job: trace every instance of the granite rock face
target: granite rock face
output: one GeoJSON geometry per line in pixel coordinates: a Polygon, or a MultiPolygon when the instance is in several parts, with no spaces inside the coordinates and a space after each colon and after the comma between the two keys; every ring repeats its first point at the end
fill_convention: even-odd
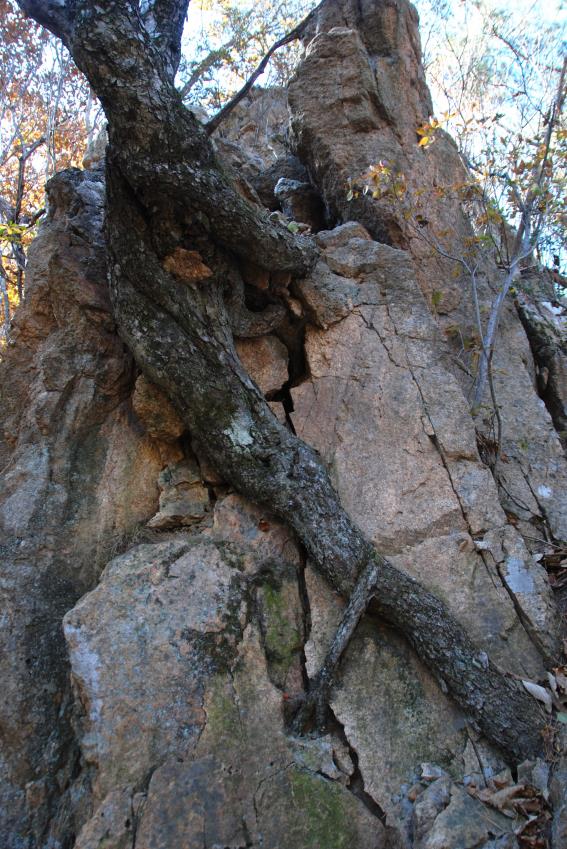
{"type": "Polygon", "coordinates": [[[292,676],[299,662],[304,636],[304,615],[297,586],[298,553],[290,539],[283,554],[284,529],[256,510],[231,497],[220,505],[214,532],[135,548],[107,565],[99,585],[65,617],[64,626],[72,667],[75,693],[82,708],[79,737],[85,762],[91,772],[95,813],[78,837],[76,847],[120,846],[128,831],[138,847],[211,846],[320,847],[364,846],[383,849],[385,828],[348,789],[352,765],[340,739],[300,740],[286,735],[278,673],[292,676]],[[102,811],[105,815],[105,844],[99,837],[102,811]],[[126,811],[131,827],[123,826],[126,811]]]}
{"type": "Polygon", "coordinates": [[[116,334],[108,300],[101,229],[104,191],[100,173],[72,171],[50,181],[48,219],[30,250],[25,302],[15,317],[10,345],[3,355],[1,367],[0,490],[0,559],[2,563],[1,678],[0,733],[3,757],[0,784],[0,831],[8,848],[34,846],[34,837],[58,829],[51,804],[69,791],[73,759],[77,757],[71,729],[68,672],[61,630],[61,617],[94,583],[113,548],[123,543],[140,522],[149,519],[157,507],[156,477],[162,467],[158,447],[134,422],[129,399],[134,377],[132,363],[116,334]]]}
{"type": "MultiPolygon", "coordinates": [[[[431,148],[418,147],[416,130],[431,113],[431,103],[423,75],[415,10],[408,2],[361,3],[350,0],[326,0],[306,36],[306,54],[289,86],[292,140],[295,151],[305,163],[335,221],[360,221],[375,239],[406,250],[414,263],[412,276],[429,304],[430,321],[447,340],[447,348],[439,344],[433,358],[444,359],[466,396],[470,390],[469,372],[475,363],[463,356],[462,340],[476,335],[469,280],[454,277],[453,267],[412,232],[392,204],[363,195],[349,200],[348,184],[360,182],[370,166],[381,160],[403,172],[409,187],[417,188],[428,198],[427,225],[435,232],[449,232],[456,254],[470,228],[461,208],[446,194],[436,198],[436,188],[455,184],[467,177],[451,138],[440,132],[431,148]]],[[[519,296],[520,304],[509,304],[503,314],[494,367],[495,388],[503,423],[503,458],[496,476],[501,504],[530,538],[565,540],[567,469],[560,439],[564,422],[564,330],[560,328],[562,310],[550,303],[549,287],[525,278],[524,289],[538,292],[535,298],[519,296]],[[545,534],[533,531],[543,525],[545,534]]],[[[370,244],[357,246],[355,265],[344,247],[326,251],[332,272],[345,277],[359,277],[366,273],[363,257],[369,258],[377,249],[370,244]]],[[[478,281],[481,311],[488,311],[498,286],[500,271],[486,258],[478,281]]],[[[474,424],[490,444],[494,433],[494,417],[488,400],[474,424]]],[[[479,494],[477,484],[466,475],[462,485],[479,494]]],[[[528,547],[536,553],[542,549],[530,541],[528,547]]],[[[450,425],[454,436],[463,430],[450,425]]]]}
{"type": "Polygon", "coordinates": [[[237,341],[236,347],[239,357],[249,373],[258,385],[263,394],[268,395],[278,391],[288,379],[288,351],[282,342],[275,335],[267,335],[257,339],[241,340],[237,341]]]}
{"type": "MultiPolygon", "coordinates": [[[[556,652],[558,619],[544,571],[533,559],[519,534],[506,521],[493,477],[478,455],[474,428],[465,397],[450,368],[448,352],[416,282],[409,254],[355,235],[350,224],[333,231],[334,239],[322,234],[323,258],[331,269],[352,274],[351,283],[359,290],[351,296],[351,312],[327,329],[307,328],[305,347],[309,378],[293,391],[295,432],[322,452],[344,504],[379,548],[441,596],[478,642],[494,657],[519,673],[536,676],[542,672],[539,649],[546,645],[550,657],[556,652]],[[521,607],[524,624],[520,622],[514,605],[521,607]],[[522,585],[527,591],[519,601],[522,585]]],[[[327,278],[317,270],[309,285],[327,289],[327,278]]]]}
{"type": "MultiPolygon", "coordinates": [[[[173,849],[180,847],[274,849],[517,849],[520,814],[504,815],[491,801],[486,786],[514,788],[509,768],[444,693],[409,645],[373,616],[365,617],[349,647],[332,690],[328,728],[299,737],[290,732],[290,719],[323,658],[345,605],[316,574],[286,527],[236,494],[197,455],[170,401],[136,371],[116,334],[109,308],[101,231],[103,186],[100,172],[69,171],[49,184],[49,214],[30,253],[25,299],[0,366],[1,570],[0,832],[8,849],[173,849]]],[[[246,195],[273,210],[299,199],[324,200],[324,215],[314,227],[321,258],[303,281],[260,270],[251,260],[239,269],[255,331],[237,334],[237,353],[278,417],[321,453],[346,508],[382,552],[443,599],[481,648],[509,674],[541,683],[559,658],[560,619],[543,564],[548,548],[565,540],[567,473],[560,440],[564,409],[562,327],[546,294],[511,303],[503,319],[496,374],[504,431],[504,460],[495,474],[489,463],[490,422],[470,417],[467,376],[458,365],[451,327],[470,325],[469,294],[440,264],[427,259],[392,211],[366,198],[347,202],[345,185],[377,158],[393,157],[422,185],[455,177],[461,167],[453,143],[443,134],[429,152],[417,149],[415,129],[432,111],[421,65],[416,13],[405,0],[326,0],[308,35],[306,55],[290,87],[292,155],[285,143],[286,96],[260,91],[218,133],[218,151],[240,177],[246,195]],[[431,280],[441,299],[432,306],[431,280]]],[[[554,849],[561,849],[565,825],[565,753],[552,773],[544,763],[523,764],[516,779],[555,805],[554,849]]],[[[468,229],[455,210],[439,204],[431,220],[455,222],[457,236],[468,229]]],[[[487,270],[480,289],[486,304],[497,281],[487,270]]]]}

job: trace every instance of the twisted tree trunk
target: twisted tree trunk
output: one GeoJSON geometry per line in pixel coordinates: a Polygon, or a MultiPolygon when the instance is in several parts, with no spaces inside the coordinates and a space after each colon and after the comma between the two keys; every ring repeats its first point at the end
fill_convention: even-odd
{"type": "Polygon", "coordinates": [[[18,0],[23,9],[62,38],[102,102],[109,122],[109,148],[107,156],[107,231],[112,298],[118,328],[145,375],[168,393],[190,430],[195,447],[240,493],[270,509],[293,528],[317,567],[335,589],[348,598],[362,569],[372,560],[379,565],[375,610],[403,633],[453,698],[474,717],[484,734],[515,760],[534,755],[541,750],[540,728],[544,721],[535,701],[487,660],[437,598],[378,554],[343,509],[318,454],[280,424],[238,360],[233,344],[230,306],[241,284],[237,265],[243,257],[270,271],[288,271],[299,277],[307,273],[317,255],[310,240],[296,237],[241,198],[223,173],[203,127],[183,106],[173,84],[187,0],[155,0],[140,11],[135,3],[100,0],[95,4],[84,0],[18,0]]]}

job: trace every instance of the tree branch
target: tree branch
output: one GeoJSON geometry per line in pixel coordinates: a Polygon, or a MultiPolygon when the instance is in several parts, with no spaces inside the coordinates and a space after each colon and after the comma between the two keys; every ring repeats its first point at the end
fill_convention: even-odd
{"type": "Polygon", "coordinates": [[[205,126],[209,135],[215,131],[223,120],[227,117],[249,92],[258,78],[264,71],[272,55],[280,48],[301,38],[310,22],[311,22],[317,13],[319,6],[313,10],[292,30],[273,44],[242,88],[238,92],[205,126]]]}
{"type": "Polygon", "coordinates": [[[532,219],[534,207],[546,178],[546,170],[551,146],[552,134],[559,120],[563,107],[565,95],[565,79],[567,72],[567,57],[564,57],[558,85],[543,143],[544,153],[522,205],[520,221],[514,242],[510,263],[500,290],[493,303],[483,343],[483,347],[476,379],[472,409],[473,413],[479,408],[483,398],[488,377],[501,313],[506,296],[520,270],[520,262],[530,255],[536,246],[542,221],[541,217],[534,228],[532,219]]]}
{"type": "Polygon", "coordinates": [[[44,144],[46,140],[45,136],[41,136],[27,148],[21,141],[21,151],[18,157],[18,173],[17,182],[16,199],[14,208],[13,219],[15,223],[19,223],[20,218],[25,187],[25,174],[27,161],[40,146],[44,144]]]}
{"type": "Polygon", "coordinates": [[[68,46],[71,29],[71,15],[66,3],[61,0],[17,0],[18,4],[24,13],[49,30],[63,41],[66,46],[68,46]]]}
{"type": "Polygon", "coordinates": [[[189,0],[153,0],[153,2],[142,3],[142,18],[145,28],[166,64],[168,70],[173,80],[177,71],[181,55],[181,42],[183,30],[189,4],[189,0]]]}
{"type": "Polygon", "coordinates": [[[218,60],[223,58],[233,46],[235,40],[231,39],[219,48],[210,51],[204,59],[198,64],[190,75],[188,80],[184,83],[179,91],[182,101],[186,98],[202,74],[211,69],[218,60]]]}

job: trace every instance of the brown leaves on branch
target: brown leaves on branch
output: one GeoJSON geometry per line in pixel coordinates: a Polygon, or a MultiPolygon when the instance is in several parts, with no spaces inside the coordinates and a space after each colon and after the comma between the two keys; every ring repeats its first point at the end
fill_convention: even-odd
{"type": "Polygon", "coordinates": [[[88,87],[63,47],[45,30],[24,16],[12,0],[0,0],[0,267],[5,292],[0,304],[0,322],[6,336],[12,311],[22,297],[26,252],[35,232],[34,226],[43,211],[45,182],[56,170],[81,164],[86,138],[83,114],[88,95],[88,87]]]}

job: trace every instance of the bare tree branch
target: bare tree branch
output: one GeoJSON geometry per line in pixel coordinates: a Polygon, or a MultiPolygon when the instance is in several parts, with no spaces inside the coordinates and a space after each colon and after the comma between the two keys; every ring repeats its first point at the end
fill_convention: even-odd
{"type": "Polygon", "coordinates": [[[506,296],[519,273],[521,261],[530,255],[536,247],[543,216],[539,216],[534,225],[534,208],[537,203],[545,181],[553,131],[557,125],[562,111],[565,97],[565,79],[567,72],[567,56],[563,61],[559,82],[544,140],[544,154],[535,171],[532,182],[522,206],[520,221],[514,243],[510,264],[501,288],[493,303],[483,343],[483,347],[479,364],[472,407],[473,413],[480,407],[488,378],[501,313],[506,296]]]}
{"type": "Polygon", "coordinates": [[[46,140],[45,136],[41,136],[27,148],[22,142],[20,155],[18,157],[18,171],[16,195],[16,199],[13,214],[13,219],[15,223],[19,222],[20,218],[25,187],[25,172],[27,163],[29,159],[38,148],[44,144],[46,140]]]}
{"type": "Polygon", "coordinates": [[[231,39],[220,47],[210,51],[207,55],[196,67],[191,74],[189,78],[182,87],[179,93],[183,101],[186,98],[199,78],[206,72],[211,69],[218,60],[228,55],[228,51],[234,46],[234,39],[231,39]]]}
{"type": "Polygon", "coordinates": [[[1,333],[7,341],[10,329],[10,306],[7,285],[7,280],[4,268],[0,257],[0,297],[2,305],[2,329],[1,333]]]}
{"type": "Polygon", "coordinates": [[[211,134],[217,129],[220,124],[233,110],[249,92],[258,78],[264,71],[272,55],[280,48],[301,38],[305,31],[308,25],[314,18],[318,10],[319,6],[317,6],[292,30],[273,44],[242,88],[206,125],[207,133],[211,134]]]}

